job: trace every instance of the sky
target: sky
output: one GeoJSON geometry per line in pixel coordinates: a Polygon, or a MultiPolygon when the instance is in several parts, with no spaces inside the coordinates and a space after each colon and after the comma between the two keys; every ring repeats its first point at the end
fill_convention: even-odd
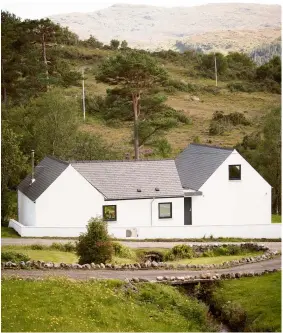
{"type": "Polygon", "coordinates": [[[203,5],[209,3],[248,3],[271,4],[280,4],[282,0],[240,0],[236,1],[228,0],[158,0],[120,0],[115,1],[107,0],[54,0],[1,0],[1,10],[7,10],[24,19],[28,18],[33,19],[46,17],[58,14],[76,12],[91,12],[105,8],[117,3],[141,4],[165,7],[192,6],[203,5]]]}

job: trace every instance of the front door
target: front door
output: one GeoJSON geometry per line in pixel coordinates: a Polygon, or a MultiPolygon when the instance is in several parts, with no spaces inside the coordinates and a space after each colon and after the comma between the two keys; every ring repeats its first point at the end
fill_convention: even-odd
{"type": "Polygon", "coordinates": [[[192,225],[192,198],[190,197],[186,198],[184,198],[184,225],[192,225]]]}

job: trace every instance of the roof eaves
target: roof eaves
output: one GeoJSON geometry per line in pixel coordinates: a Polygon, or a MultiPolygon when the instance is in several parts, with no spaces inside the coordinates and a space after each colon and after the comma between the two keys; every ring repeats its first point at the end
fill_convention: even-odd
{"type": "Polygon", "coordinates": [[[188,147],[191,145],[196,146],[208,148],[218,149],[220,150],[224,150],[233,151],[234,149],[235,148],[227,147],[223,147],[208,145],[204,144],[190,143],[188,147]]]}

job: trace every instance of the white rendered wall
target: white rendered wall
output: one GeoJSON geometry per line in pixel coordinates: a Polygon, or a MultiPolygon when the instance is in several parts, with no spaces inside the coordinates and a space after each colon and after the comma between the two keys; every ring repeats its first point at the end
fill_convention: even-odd
{"type": "Polygon", "coordinates": [[[192,198],[192,225],[196,226],[207,225],[230,225],[235,226],[240,225],[267,224],[271,223],[271,187],[251,166],[235,149],[233,152],[199,190],[203,192],[203,196],[197,196],[192,198]],[[229,165],[236,165],[241,164],[241,180],[229,180],[229,165]]]}
{"type": "Polygon", "coordinates": [[[35,226],[36,224],[36,204],[20,191],[18,189],[18,218],[20,223],[27,226],[35,226]]]}
{"type": "MultiPolygon", "coordinates": [[[[137,239],[177,238],[181,239],[210,237],[212,235],[215,237],[224,237],[255,238],[265,238],[276,239],[281,238],[281,224],[260,224],[256,225],[240,225],[236,226],[232,225],[190,226],[180,226],[174,227],[170,226],[158,227],[138,227],[137,230],[138,235],[137,239]]],[[[77,237],[81,233],[86,231],[85,227],[40,227],[24,226],[16,221],[11,219],[8,226],[14,229],[23,237],[42,237],[46,236],[53,237],[77,237]]],[[[111,234],[118,238],[126,239],[125,234],[127,228],[123,227],[114,226],[108,225],[109,234],[111,234]]]]}
{"type": "Polygon", "coordinates": [[[72,166],[68,166],[65,170],[46,190],[36,201],[36,214],[37,226],[52,227],[85,227],[88,221],[92,217],[101,216],[102,212],[102,206],[104,201],[104,197],[77,172],[72,166]]]}
{"type": "Polygon", "coordinates": [[[159,198],[157,199],[144,199],[126,200],[106,201],[102,204],[107,205],[116,205],[117,213],[117,221],[108,222],[109,227],[114,227],[116,226],[121,227],[129,227],[152,226],[184,226],[184,198],[159,198]],[[172,218],[165,218],[159,219],[158,204],[161,203],[168,203],[172,203],[172,218]]]}

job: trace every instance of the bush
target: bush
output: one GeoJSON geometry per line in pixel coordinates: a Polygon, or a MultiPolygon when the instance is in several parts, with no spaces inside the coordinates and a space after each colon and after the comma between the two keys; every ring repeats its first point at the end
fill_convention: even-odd
{"type": "Polygon", "coordinates": [[[75,252],[76,250],[76,245],[74,243],[70,242],[66,243],[52,243],[52,246],[51,244],[50,249],[52,249],[65,252],[75,252]]]}
{"type": "Polygon", "coordinates": [[[113,242],[113,248],[115,256],[122,258],[133,258],[134,256],[134,255],[133,251],[129,248],[125,246],[120,243],[116,242],[113,242]]]}
{"type": "Polygon", "coordinates": [[[216,121],[211,121],[209,129],[209,135],[223,135],[224,131],[225,133],[225,128],[224,124],[216,121]]]}
{"type": "Polygon", "coordinates": [[[26,255],[25,254],[11,251],[6,251],[1,253],[1,262],[5,262],[9,261],[16,262],[16,263],[21,261],[25,261],[25,262],[30,260],[30,258],[26,255]]]}
{"type": "Polygon", "coordinates": [[[193,249],[189,246],[185,245],[181,244],[183,245],[178,245],[174,246],[171,250],[167,252],[165,256],[165,260],[169,260],[180,259],[189,258],[189,259],[194,257],[194,253],[193,249]]]}
{"type": "Polygon", "coordinates": [[[44,245],[38,244],[33,244],[29,247],[33,250],[44,250],[46,247],[44,245]]]}
{"type": "Polygon", "coordinates": [[[76,252],[79,257],[79,264],[94,263],[104,263],[108,261],[111,261],[113,253],[113,245],[108,234],[106,222],[99,218],[91,218],[87,226],[87,232],[80,235],[76,247],[76,252]]]}

